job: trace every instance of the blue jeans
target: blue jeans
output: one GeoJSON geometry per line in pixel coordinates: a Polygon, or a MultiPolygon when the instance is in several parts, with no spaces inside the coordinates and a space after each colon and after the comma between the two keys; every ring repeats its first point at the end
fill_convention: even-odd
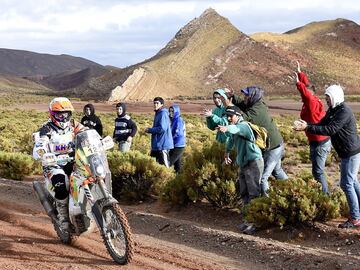
{"type": "Polygon", "coordinates": [[[348,158],[341,159],[341,166],[340,164],[341,174],[340,185],[346,196],[350,210],[350,214],[352,219],[360,219],[360,212],[359,208],[360,202],[360,184],[357,177],[359,169],[360,163],[360,153],[352,156],[348,158]]]}
{"type": "Polygon", "coordinates": [[[331,149],[331,141],[329,140],[323,144],[319,144],[311,142],[310,145],[310,159],[312,163],[312,174],[315,179],[316,180],[322,184],[322,192],[327,193],[329,193],[327,179],[324,171],[325,167],[325,163],[328,155],[331,149]]]}
{"type": "Polygon", "coordinates": [[[284,145],[282,142],[281,145],[278,147],[274,149],[267,151],[266,150],[263,154],[264,164],[264,171],[261,180],[261,191],[264,196],[265,193],[266,195],[269,188],[268,179],[272,174],[276,179],[281,180],[287,180],[288,178],[287,174],[284,171],[281,166],[281,160],[284,150],[284,145]]]}

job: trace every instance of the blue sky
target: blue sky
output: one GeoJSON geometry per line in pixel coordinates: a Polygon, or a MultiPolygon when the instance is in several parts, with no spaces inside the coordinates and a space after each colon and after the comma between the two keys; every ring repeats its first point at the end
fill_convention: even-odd
{"type": "Polygon", "coordinates": [[[281,33],[314,21],[328,20],[339,18],[346,18],[360,24],[360,0],[304,0],[300,1],[288,0],[245,0],[229,1],[225,0],[211,1],[204,0],[196,1],[158,1],[130,0],[124,1],[116,0],[49,0],[43,1],[37,0],[25,1],[0,0],[1,11],[0,16],[0,48],[19,49],[52,54],[67,54],[83,57],[101,64],[122,67],[139,62],[156,54],[175,35],[177,31],[191,20],[200,16],[203,11],[210,7],[214,8],[219,14],[227,18],[241,31],[247,34],[269,31],[281,33]]]}

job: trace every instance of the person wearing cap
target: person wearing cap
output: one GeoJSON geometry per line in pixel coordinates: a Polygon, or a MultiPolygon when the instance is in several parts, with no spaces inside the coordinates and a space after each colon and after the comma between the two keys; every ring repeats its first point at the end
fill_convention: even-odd
{"type": "MultiPolygon", "coordinates": [[[[226,126],[218,126],[218,130],[223,133],[228,134],[229,138],[226,144],[225,153],[225,164],[231,164],[232,160],[229,158],[229,154],[232,149],[235,148],[237,153],[236,162],[240,167],[237,183],[239,195],[245,206],[253,199],[260,196],[260,182],[264,166],[261,149],[256,145],[254,133],[248,124],[244,121],[239,108],[235,106],[228,106],[226,110],[227,119],[230,125],[226,126]]],[[[253,233],[255,228],[252,224],[245,222],[238,227],[245,233],[253,233]]]]}
{"type": "Polygon", "coordinates": [[[281,162],[284,152],[284,146],[283,139],[275,123],[269,113],[268,108],[263,99],[263,90],[256,86],[251,86],[241,90],[243,98],[235,94],[231,91],[227,91],[227,95],[231,96],[233,104],[241,109],[244,120],[265,128],[267,131],[270,143],[269,149],[263,151],[264,165],[264,170],[261,181],[261,193],[266,196],[269,188],[268,178],[272,175],[278,180],[285,180],[289,178],[282,167],[281,162]]]}
{"type": "MultiPolygon", "coordinates": [[[[309,89],[310,83],[308,78],[305,73],[301,71],[300,64],[297,60],[297,72],[295,72],[296,86],[301,96],[303,104],[300,115],[300,118],[305,121],[311,123],[318,123],[325,115],[325,109],[323,103],[317,95],[315,95],[314,90],[315,88],[312,86],[313,91],[309,89]]],[[[325,172],[325,164],[327,157],[331,150],[331,142],[328,136],[313,134],[306,131],[304,132],[308,138],[310,150],[310,159],[312,163],[312,174],[315,180],[316,180],[322,184],[322,192],[328,194],[329,192],[328,185],[325,172]]]]}
{"type": "MultiPolygon", "coordinates": [[[[226,109],[222,101],[222,98],[227,100],[227,96],[225,94],[225,90],[223,89],[218,89],[213,92],[213,101],[216,107],[212,110],[205,109],[203,113],[203,114],[206,118],[207,127],[211,130],[216,130],[217,126],[220,125],[227,125],[228,123],[225,111],[226,109]]],[[[221,143],[225,143],[227,141],[228,135],[217,131],[216,136],[216,140],[221,143]]]]}
{"type": "Polygon", "coordinates": [[[350,108],[344,101],[344,93],[342,87],[338,85],[332,85],[325,90],[325,96],[328,108],[324,117],[316,124],[307,122],[303,120],[294,121],[294,129],[297,131],[305,131],[312,134],[330,136],[331,142],[334,148],[341,160],[340,167],[340,185],[346,196],[350,211],[350,216],[348,220],[338,226],[341,228],[349,228],[360,227],[360,184],[357,178],[360,164],[360,138],[357,129],[355,116],[350,108]]]}
{"type": "Polygon", "coordinates": [[[155,113],[153,125],[151,128],[146,128],[144,131],[151,134],[151,156],[156,158],[157,162],[169,168],[170,166],[169,153],[170,149],[173,149],[174,147],[173,139],[171,130],[170,121],[168,110],[164,106],[164,99],[161,97],[155,97],[153,101],[154,109],[155,113]]]}
{"type": "Polygon", "coordinates": [[[116,105],[116,109],[117,117],[115,120],[115,126],[114,130],[113,135],[114,140],[118,143],[119,147],[120,152],[126,152],[130,150],[133,138],[137,132],[137,126],[136,124],[126,112],[126,104],[124,103],[117,103],[116,105]]]}

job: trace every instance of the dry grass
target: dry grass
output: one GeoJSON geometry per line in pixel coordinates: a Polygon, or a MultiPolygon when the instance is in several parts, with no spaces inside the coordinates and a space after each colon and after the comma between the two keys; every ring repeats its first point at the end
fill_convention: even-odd
{"type": "Polygon", "coordinates": [[[36,83],[29,80],[23,79],[19,77],[1,75],[0,78],[0,92],[13,92],[15,88],[17,92],[30,93],[41,92],[48,91],[49,89],[42,85],[36,83]]]}
{"type": "Polygon", "coordinates": [[[291,31],[288,33],[280,34],[265,32],[261,32],[251,35],[251,38],[261,42],[272,42],[276,43],[280,42],[293,43],[297,44],[298,43],[302,43],[306,40],[314,36],[318,33],[334,27],[337,20],[329,20],[331,21],[313,22],[308,24],[295,30],[291,31]]]}

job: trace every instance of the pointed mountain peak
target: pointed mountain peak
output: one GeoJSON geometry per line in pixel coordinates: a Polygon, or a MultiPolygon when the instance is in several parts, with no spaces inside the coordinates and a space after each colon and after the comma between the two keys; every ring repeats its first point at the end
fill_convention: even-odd
{"type": "Polygon", "coordinates": [[[207,9],[201,14],[199,18],[201,18],[211,16],[217,16],[221,17],[216,11],[216,10],[212,8],[209,8],[207,9]]]}
{"type": "Polygon", "coordinates": [[[195,33],[206,32],[210,29],[217,29],[220,31],[226,29],[236,29],[236,31],[240,33],[230,22],[229,20],[225,18],[220,15],[212,8],[208,8],[198,17],[192,20],[184,26],[177,32],[172,40],[170,40],[168,44],[161,50],[159,52],[156,57],[172,52],[179,51],[183,49],[195,33]]]}

